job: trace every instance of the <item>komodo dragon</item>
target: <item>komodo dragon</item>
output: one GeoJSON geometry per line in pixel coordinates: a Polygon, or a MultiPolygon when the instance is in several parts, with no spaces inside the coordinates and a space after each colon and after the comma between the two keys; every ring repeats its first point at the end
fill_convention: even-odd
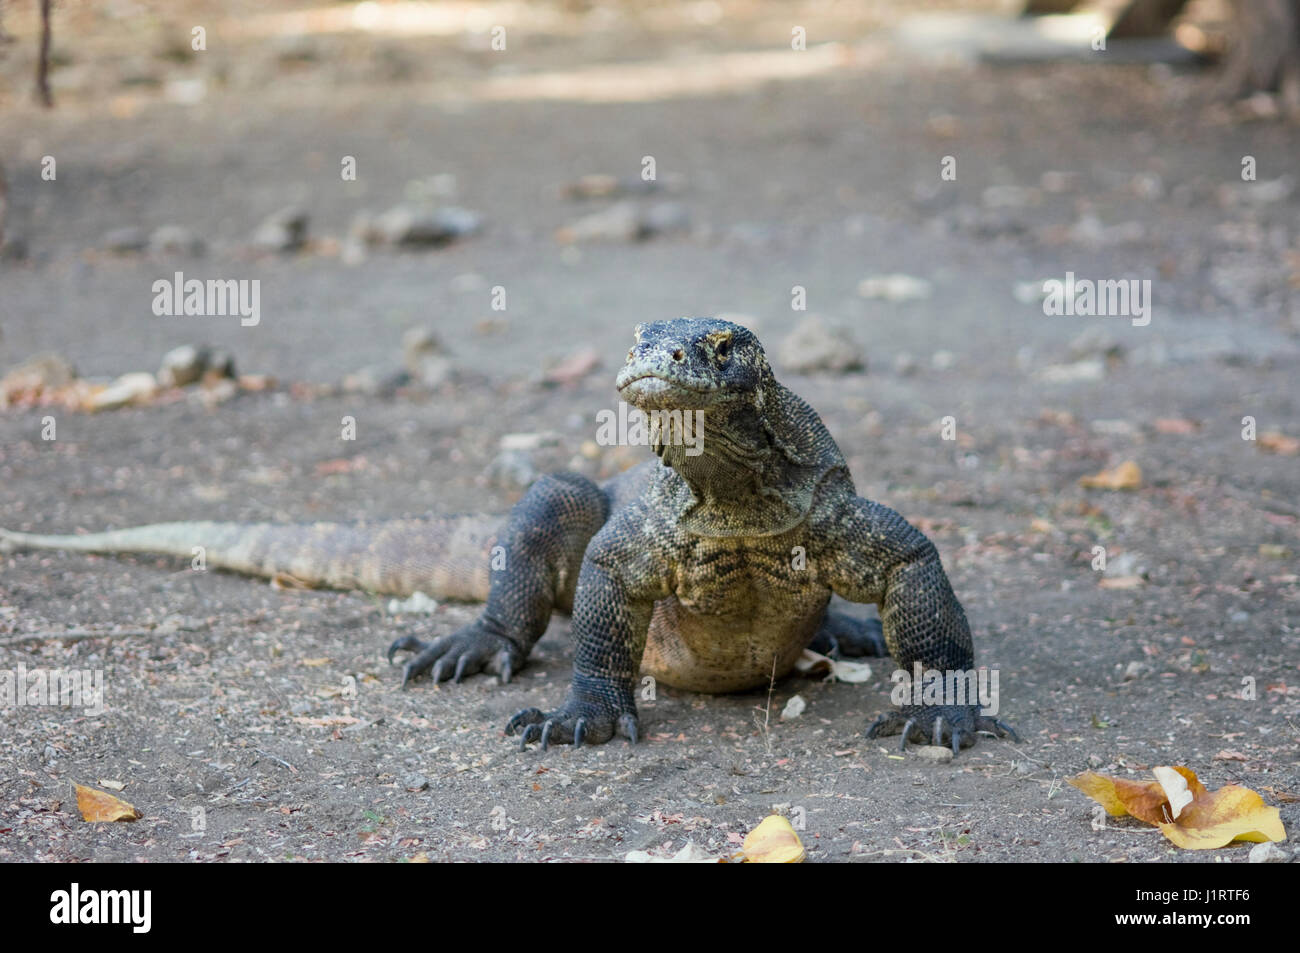
{"type": "MultiPolygon", "coordinates": [[[[481,616],[460,630],[426,642],[409,635],[394,641],[387,654],[410,650],[402,685],[427,672],[438,682],[485,671],[507,683],[547,628],[553,610],[571,611],[577,643],[572,687],[563,706],[547,714],[530,707],[511,718],[505,730],[528,743],[602,743],[619,733],[635,743],[639,731],[633,691],[642,672],[679,689],[725,693],[759,687],[789,672],[805,647],[857,655],[889,653],[903,670],[969,671],[973,666],[972,634],[931,541],[892,510],[857,496],[844,458],[815,411],[775,379],[757,337],[742,326],[716,319],[684,319],[641,324],[616,383],[621,398],[642,411],[703,411],[692,440],[671,425],[651,431],[657,457],[599,486],[576,473],[547,476],[534,483],[504,522],[477,517],[433,517],[350,524],[167,523],[86,535],[48,536],[0,531],[0,546],[102,552],[148,552],[190,557],[194,546],[204,546],[208,566],[265,576],[287,575],[310,585],[487,601],[481,616]],[[878,604],[880,620],[860,621],[828,607],[832,592],[851,602],[878,604]]],[[[907,705],[878,717],[866,734],[966,747],[980,730],[1017,737],[1010,727],[967,704],[907,705]]]]}

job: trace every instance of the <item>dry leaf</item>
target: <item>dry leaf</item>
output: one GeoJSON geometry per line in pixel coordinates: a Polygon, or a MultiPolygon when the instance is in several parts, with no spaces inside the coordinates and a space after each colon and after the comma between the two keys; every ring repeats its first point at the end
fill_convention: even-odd
{"type": "Polygon", "coordinates": [[[1221,847],[1235,840],[1258,842],[1287,840],[1278,808],[1267,806],[1257,792],[1235,785],[1226,785],[1216,791],[1194,799],[1182,813],[1176,823],[1158,825],[1166,837],[1176,845],[1188,849],[1211,849],[1221,847]]]}
{"type": "Polygon", "coordinates": [[[1178,418],[1162,418],[1154,420],[1154,427],[1156,431],[1163,434],[1178,435],[1193,435],[1199,431],[1200,425],[1194,421],[1178,418]]]}
{"type": "Polygon", "coordinates": [[[871,680],[872,670],[869,663],[830,658],[806,648],[795,662],[795,670],[803,676],[823,675],[830,679],[847,683],[861,683],[871,680]]]}
{"type": "Polygon", "coordinates": [[[800,863],[805,859],[806,853],[798,836],[786,818],[779,815],[770,815],[745,837],[743,844],[743,850],[747,863],[800,863]]]}
{"type": "Polygon", "coordinates": [[[1184,808],[1193,801],[1193,794],[1185,777],[1170,767],[1164,766],[1152,767],[1152,773],[1156,777],[1169,802],[1169,810],[1171,818],[1176,820],[1184,808]]]}
{"type": "Polygon", "coordinates": [[[1079,483],[1082,487],[1115,490],[1138,489],[1142,483],[1142,476],[1141,469],[1135,461],[1124,461],[1115,467],[1098,473],[1080,478],[1079,483]]]}
{"type": "Polygon", "coordinates": [[[1300,454],[1300,440],[1283,434],[1277,431],[1269,431],[1258,434],[1257,441],[1259,448],[1264,451],[1283,455],[1295,455],[1300,454]]]}
{"type": "Polygon", "coordinates": [[[101,786],[109,790],[119,792],[125,789],[125,783],[120,781],[115,780],[99,779],[98,782],[101,786]]]}
{"type": "Polygon", "coordinates": [[[1139,576],[1120,576],[1118,577],[1103,577],[1099,583],[1099,588],[1105,589],[1120,590],[1134,589],[1139,588],[1145,584],[1145,580],[1139,576]]]}
{"type": "Polygon", "coordinates": [[[134,806],[110,794],[73,782],[79,810],[84,820],[90,822],[132,821],[143,816],[134,806]]]}
{"type": "Polygon", "coordinates": [[[1113,816],[1130,815],[1155,826],[1175,845],[1189,849],[1208,849],[1221,847],[1235,840],[1252,841],[1285,841],[1286,834],[1277,808],[1267,806],[1257,792],[1235,785],[1227,785],[1213,792],[1207,790],[1192,770],[1179,766],[1152,768],[1158,780],[1144,783],[1086,772],[1069,779],[1070,783],[1099,803],[1113,816]]]}
{"type": "Polygon", "coordinates": [[[630,851],[624,858],[626,863],[728,863],[732,858],[728,855],[712,855],[689,840],[682,848],[670,857],[657,856],[647,851],[630,851]]]}

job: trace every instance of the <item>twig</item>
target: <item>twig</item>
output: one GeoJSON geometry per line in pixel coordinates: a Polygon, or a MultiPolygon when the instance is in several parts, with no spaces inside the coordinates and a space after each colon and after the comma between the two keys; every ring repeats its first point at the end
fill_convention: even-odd
{"type": "Polygon", "coordinates": [[[260,749],[255,749],[256,753],[266,758],[275,762],[294,773],[299,773],[294,766],[283,760],[260,749]]]}
{"type": "Polygon", "coordinates": [[[53,102],[48,80],[50,47],[51,43],[51,24],[50,19],[52,0],[40,0],[41,20],[41,33],[36,78],[36,90],[38,99],[45,108],[52,108],[53,102]]]}

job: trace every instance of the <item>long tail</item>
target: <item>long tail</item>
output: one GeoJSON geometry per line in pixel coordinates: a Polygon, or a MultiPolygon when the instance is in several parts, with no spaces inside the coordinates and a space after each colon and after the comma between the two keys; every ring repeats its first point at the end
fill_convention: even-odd
{"type": "Polygon", "coordinates": [[[0,552],[30,549],[60,550],[97,553],[154,553],[194,560],[201,555],[204,566],[266,577],[288,577],[302,585],[400,595],[420,591],[443,600],[484,601],[488,595],[491,551],[505,518],[477,516],[429,517],[374,522],[294,524],[201,522],[161,523],[86,535],[41,535],[0,530],[0,552]]]}

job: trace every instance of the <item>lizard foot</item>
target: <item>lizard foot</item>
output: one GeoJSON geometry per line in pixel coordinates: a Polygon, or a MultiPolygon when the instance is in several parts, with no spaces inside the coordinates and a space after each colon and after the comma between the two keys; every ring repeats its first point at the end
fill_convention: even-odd
{"type": "Polygon", "coordinates": [[[978,706],[942,706],[908,705],[879,716],[866,732],[868,738],[902,734],[899,750],[905,750],[908,739],[918,744],[949,745],[954,754],[976,742],[976,731],[992,732],[999,737],[1007,736],[1019,743],[1020,738],[1012,727],[996,718],[980,715],[978,706]]]}
{"type": "Polygon", "coordinates": [[[613,686],[601,686],[596,690],[576,690],[577,686],[561,708],[545,713],[536,708],[524,709],[515,714],[506,725],[505,731],[508,736],[521,731],[520,750],[525,750],[530,742],[539,741],[544,752],[550,744],[572,744],[576,748],[585,743],[601,744],[620,734],[636,745],[639,733],[637,716],[630,690],[618,689],[610,691],[613,686]]]}
{"type": "Polygon", "coordinates": [[[416,653],[404,665],[402,687],[407,687],[413,680],[427,672],[435,683],[449,679],[458,683],[465,676],[482,672],[498,675],[502,684],[509,683],[515,671],[523,665],[524,655],[514,643],[504,637],[486,631],[476,622],[456,632],[427,641],[409,635],[398,638],[389,647],[387,654],[390,665],[397,651],[408,651],[416,653]]]}
{"type": "Polygon", "coordinates": [[[832,658],[875,657],[888,657],[881,620],[877,618],[860,619],[833,609],[826,612],[818,632],[808,647],[814,651],[832,658]]]}

